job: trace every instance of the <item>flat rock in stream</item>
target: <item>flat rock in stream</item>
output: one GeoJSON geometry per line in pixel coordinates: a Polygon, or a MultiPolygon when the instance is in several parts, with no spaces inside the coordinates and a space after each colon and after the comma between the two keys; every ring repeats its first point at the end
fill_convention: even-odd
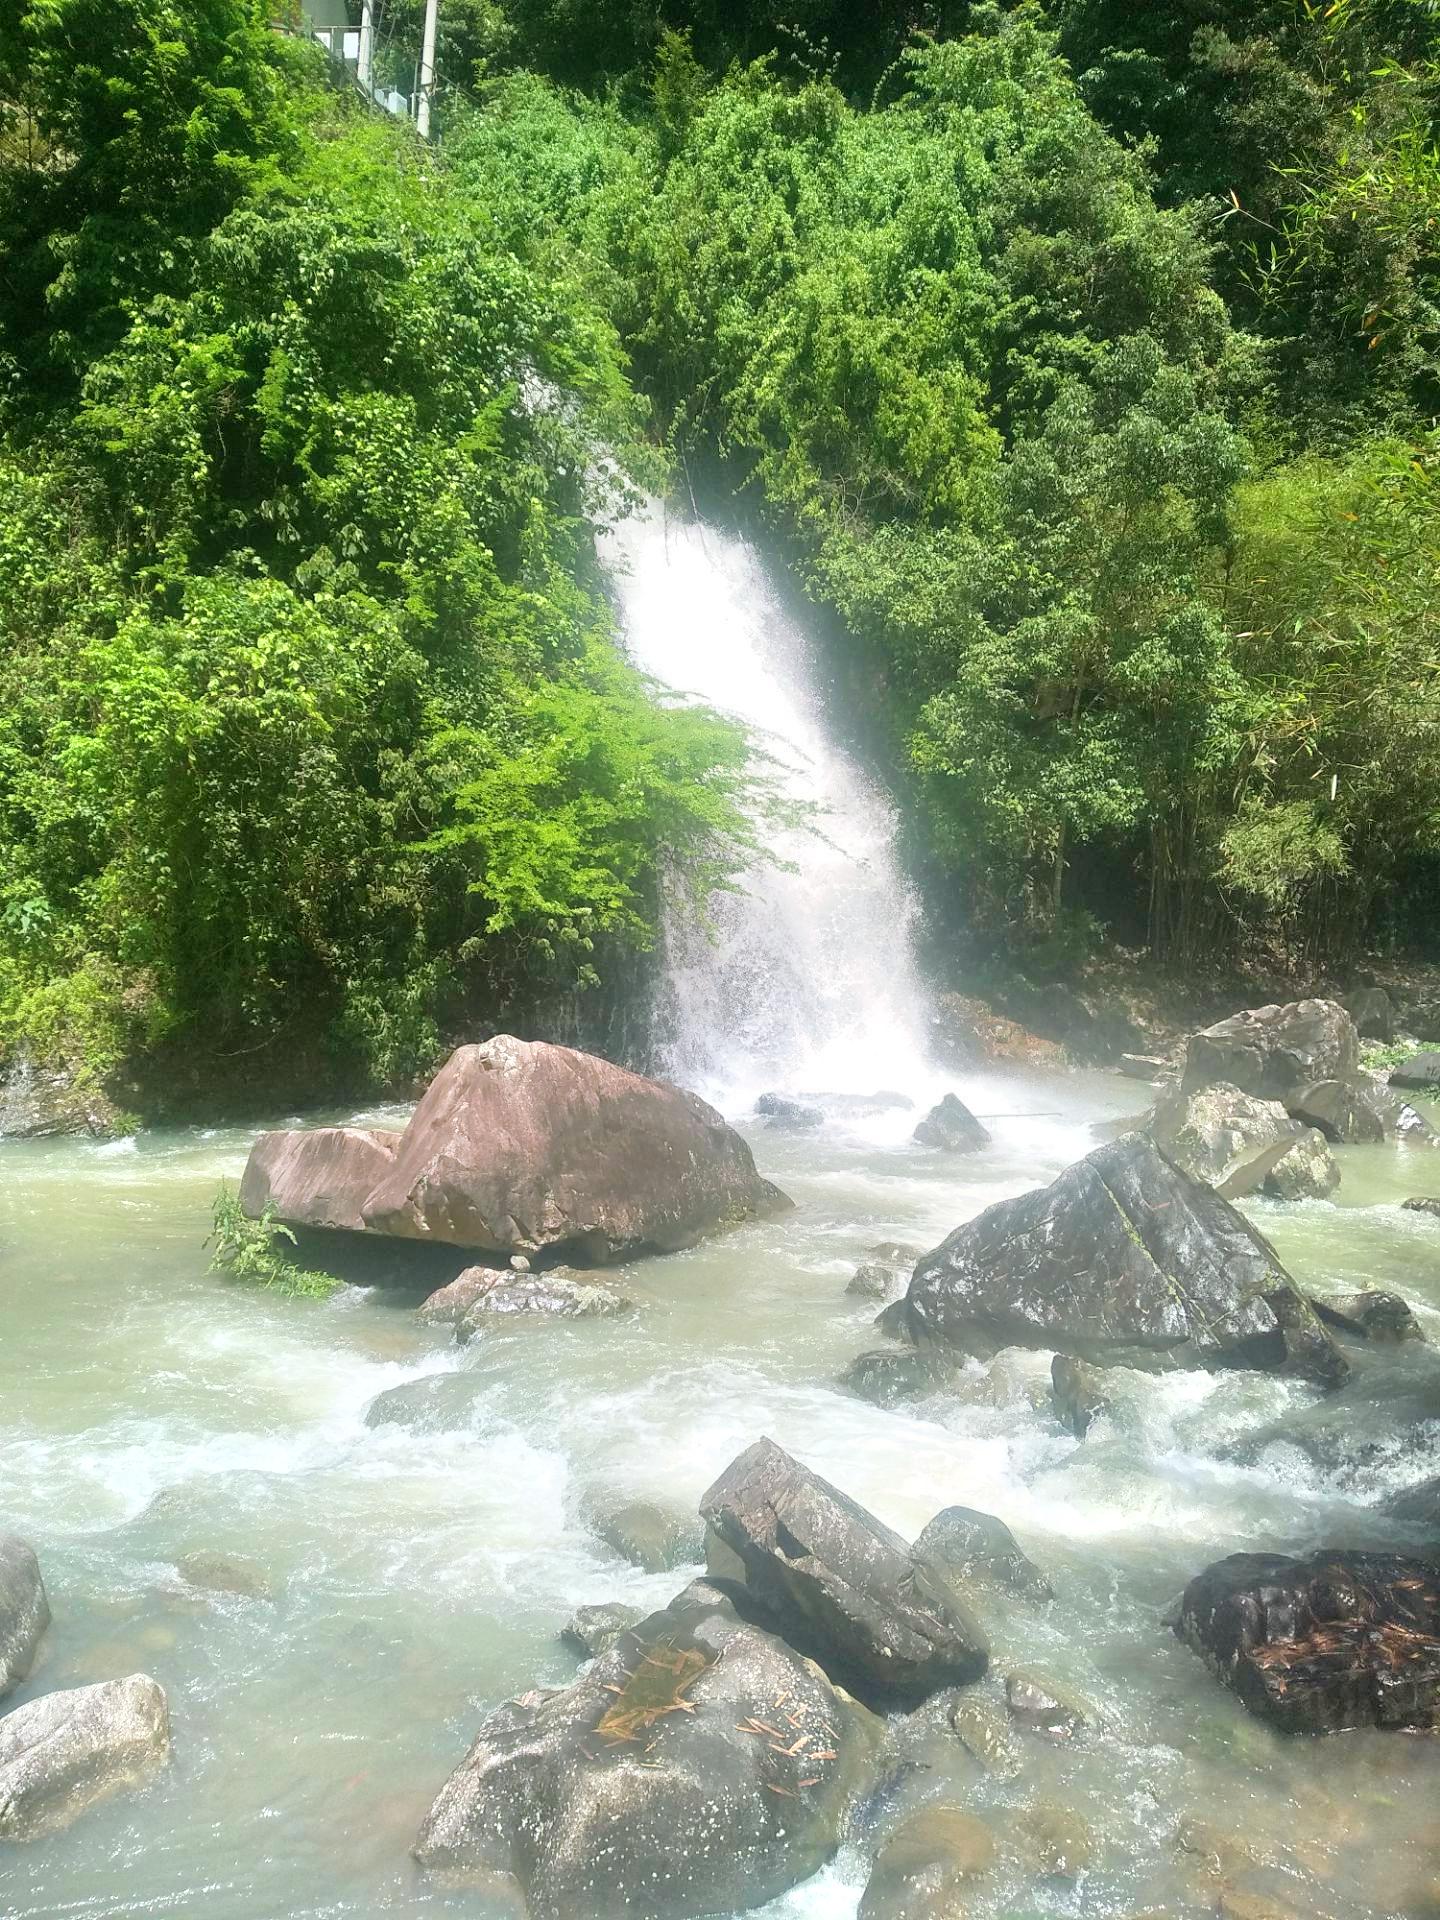
{"type": "Polygon", "coordinates": [[[815,1131],[824,1125],[825,1115],[820,1107],[777,1093],[772,1092],[760,1095],[755,1102],[755,1111],[768,1127],[781,1131],[802,1132],[815,1131]]]}
{"type": "Polygon", "coordinates": [[[1098,1148],[1061,1174],[1050,1186],[992,1205],[920,1260],[894,1326],[922,1348],[927,1342],[984,1359],[1011,1345],[1073,1354],[1082,1359],[1147,1368],[1200,1367],[1287,1371],[1332,1387],[1345,1379],[1349,1366],[1264,1237],[1224,1197],[1170,1163],[1147,1136],[1132,1133],[1098,1148]]]}
{"type": "Polygon", "coordinates": [[[701,1512],[708,1526],[742,1566],[748,1599],[798,1648],[820,1662],[832,1677],[877,1710],[916,1705],[941,1688],[970,1682],[983,1676],[989,1660],[985,1637],[941,1578],[913,1556],[907,1544],[863,1508],[764,1438],[736,1459],[701,1499],[701,1512]]]}
{"type": "Polygon", "coordinates": [[[62,1830],[92,1805],[145,1782],[169,1762],[171,1755],[168,1709],[164,1691],[147,1675],[135,1674],[123,1679],[49,1694],[8,1712],[0,1721],[0,1840],[31,1841],[62,1830]]]}
{"type": "Polygon", "coordinates": [[[502,1900],[521,1898],[531,1920],[610,1920],[620,1910],[637,1920],[681,1920],[762,1906],[817,1871],[838,1850],[849,1805],[872,1785],[883,1726],[780,1638],[744,1620],[717,1588],[699,1581],[618,1641],[568,1688],[529,1693],[493,1712],[427,1815],[414,1851],[424,1866],[502,1900]],[[776,1700],[783,1701],[788,1739],[774,1738],[776,1700]]]}
{"type": "Polygon", "coordinates": [[[272,1206],[278,1219],[293,1226],[336,1227],[408,1241],[508,1254],[566,1247],[592,1261],[689,1246],[711,1232],[788,1206],[784,1196],[757,1173],[748,1145],[698,1097],[573,1049],[503,1036],[457,1050],[437,1075],[401,1136],[341,1128],[264,1134],[254,1146],[241,1189],[242,1204],[253,1217],[272,1206]]]}
{"type": "Polygon", "coordinates": [[[463,1345],[506,1320],[614,1318],[634,1311],[634,1299],[609,1285],[586,1281],[557,1269],[541,1273],[497,1272],[491,1285],[478,1291],[456,1321],[456,1340],[463,1345]]]}
{"type": "Polygon", "coordinates": [[[461,1431],[474,1425],[480,1403],[495,1384],[493,1376],[468,1369],[442,1373],[403,1383],[376,1395],[365,1410],[365,1425],[370,1428],[395,1426],[421,1433],[461,1431]]]}
{"type": "Polygon", "coordinates": [[[1211,1565],[1185,1588],[1174,1629],[1252,1712],[1286,1735],[1369,1727],[1390,1730],[1431,1730],[1440,1724],[1440,1567],[1398,1556],[1333,1549],[1298,1559],[1276,1554],[1239,1553],[1211,1565]]]}
{"type": "Polygon", "coordinates": [[[0,1533],[0,1699],[10,1693],[29,1675],[40,1642],[52,1618],[38,1561],[28,1544],[15,1535],[0,1533]]]}

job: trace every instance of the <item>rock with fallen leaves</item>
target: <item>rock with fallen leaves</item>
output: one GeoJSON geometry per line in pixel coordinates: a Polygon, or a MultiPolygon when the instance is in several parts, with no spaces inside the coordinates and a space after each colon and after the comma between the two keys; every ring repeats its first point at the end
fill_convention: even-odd
{"type": "Polygon", "coordinates": [[[1296,1559],[1274,1554],[1237,1553],[1211,1566],[1188,1585],[1181,1601],[1174,1631],[1196,1651],[1252,1712],[1285,1734],[1304,1734],[1363,1728],[1433,1730],[1440,1725],[1440,1567],[1398,1556],[1336,1549],[1296,1559]]]}
{"type": "Polygon", "coordinates": [[[873,1786],[883,1726],[778,1637],[744,1621],[718,1588],[700,1581],[627,1633],[568,1688],[528,1694],[494,1712],[429,1811],[414,1851],[426,1869],[515,1905],[533,1920],[597,1920],[623,1909],[629,1920],[676,1920],[761,1906],[818,1870],[840,1845],[850,1803],[873,1786]]]}

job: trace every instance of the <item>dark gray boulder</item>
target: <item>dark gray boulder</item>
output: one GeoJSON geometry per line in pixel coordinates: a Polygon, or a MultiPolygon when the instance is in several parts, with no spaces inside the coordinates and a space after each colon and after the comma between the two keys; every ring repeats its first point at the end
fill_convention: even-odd
{"type": "Polygon", "coordinates": [[[1393,1041],[1395,1033],[1395,1009],[1388,993],[1380,987],[1362,987],[1345,996],[1341,1004],[1350,1015],[1361,1037],[1387,1043],[1393,1041]]]}
{"type": "Polygon", "coordinates": [[[171,1755],[168,1709],[164,1691],[148,1675],[136,1674],[120,1680],[48,1694],[9,1711],[0,1721],[0,1840],[31,1841],[64,1829],[91,1805],[144,1783],[169,1762],[171,1755]]]}
{"type": "Polygon", "coordinates": [[[1435,1131],[1417,1110],[1388,1089],[1365,1077],[1356,1077],[1348,1080],[1332,1079],[1304,1084],[1286,1096],[1286,1108],[1294,1117],[1319,1130],[1327,1140],[1342,1144],[1378,1143],[1393,1139],[1413,1144],[1434,1144],[1435,1131]]]}
{"type": "Polygon", "coordinates": [[[619,1641],[624,1634],[638,1625],[643,1617],[640,1609],[623,1603],[611,1602],[579,1607],[561,1631],[560,1638],[565,1645],[585,1658],[598,1657],[619,1641]]]}
{"type": "Polygon", "coordinates": [[[1253,1713],[1286,1735],[1355,1729],[1429,1730],[1440,1724],[1440,1567],[1397,1556],[1334,1549],[1297,1559],[1277,1554],[1240,1553],[1211,1565],[1185,1588],[1174,1629],[1253,1713]]]}
{"type": "Polygon", "coordinates": [[[1422,1051],[1391,1069],[1388,1078],[1392,1087],[1440,1093],[1440,1051],[1422,1051]]]}
{"type": "Polygon", "coordinates": [[[1049,1580],[1025,1554],[1006,1524],[994,1515],[959,1505],[943,1509],[928,1523],[914,1543],[912,1556],[938,1570],[947,1579],[964,1585],[995,1586],[1035,1601],[1047,1601],[1054,1596],[1049,1580]]]}
{"type": "Polygon", "coordinates": [[[1359,1068],[1359,1038],[1349,1014],[1335,1001],[1313,999],[1246,1010],[1189,1037],[1181,1085],[1188,1092],[1223,1081],[1259,1098],[1285,1100],[1296,1088],[1324,1079],[1350,1079],[1359,1068]]]}
{"type": "Polygon", "coordinates": [[[747,1597],[794,1645],[821,1663],[834,1679],[877,1710],[915,1705],[943,1687],[970,1683],[984,1674],[989,1653],[980,1627],[965,1614],[944,1581],[915,1559],[906,1543],[848,1497],[794,1460],[773,1442],[763,1438],[735,1460],[704,1495],[700,1510],[707,1524],[743,1566],[747,1597]]]}
{"type": "Polygon", "coordinates": [[[913,1138],[919,1145],[951,1152],[973,1152],[991,1143],[992,1137],[989,1132],[953,1093],[947,1093],[915,1128],[913,1138]]]}
{"type": "Polygon", "coordinates": [[[564,1690],[529,1693],[493,1712],[423,1822],[414,1852],[424,1866],[504,1900],[521,1901],[531,1920],[611,1920],[619,1910],[637,1920],[682,1920],[760,1906],[816,1872],[838,1848],[850,1802],[872,1785],[883,1727],[781,1639],[740,1617],[732,1603],[711,1585],[699,1581],[624,1636],[564,1690]]]}
{"type": "Polygon", "coordinates": [[[839,1377],[837,1384],[845,1391],[882,1408],[893,1408],[953,1388],[958,1370],[954,1361],[934,1349],[889,1347],[867,1350],[856,1357],[839,1377]]]}
{"type": "Polygon", "coordinates": [[[931,1342],[985,1359],[1009,1345],[1045,1349],[1104,1363],[1159,1369],[1182,1366],[1293,1371],[1331,1387],[1345,1378],[1347,1365],[1266,1240],[1222,1196],[1172,1165],[1145,1135],[1131,1134],[1097,1148],[1048,1186],[991,1206],[920,1260],[896,1322],[918,1346],[931,1342]]]}
{"type": "Polygon", "coordinates": [[[1403,1210],[1428,1214],[1440,1218],[1440,1198],[1426,1197],[1413,1197],[1406,1199],[1403,1203],[1403,1210]]]}
{"type": "Polygon", "coordinates": [[[821,1108],[778,1093],[773,1092],[760,1095],[755,1102],[755,1111],[765,1122],[768,1127],[778,1130],[799,1132],[816,1130],[824,1124],[825,1115],[821,1108]]]}
{"type": "Polygon", "coordinates": [[[1423,1341],[1425,1337],[1410,1305],[1399,1295],[1380,1289],[1364,1289],[1344,1294],[1308,1296],[1323,1323],[1346,1337],[1382,1342],[1423,1341]]]}
{"type": "Polygon", "coordinates": [[[52,1618],[38,1562],[32,1549],[17,1536],[0,1533],[0,1699],[14,1690],[30,1673],[38,1646],[52,1618]]]}

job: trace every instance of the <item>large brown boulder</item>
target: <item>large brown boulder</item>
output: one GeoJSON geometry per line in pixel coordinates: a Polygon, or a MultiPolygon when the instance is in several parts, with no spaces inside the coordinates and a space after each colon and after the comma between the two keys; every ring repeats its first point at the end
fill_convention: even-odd
{"type": "Polygon", "coordinates": [[[1175,1629],[1250,1710],[1285,1734],[1316,1733],[1363,1727],[1430,1731],[1440,1725],[1440,1567],[1400,1557],[1335,1549],[1296,1559],[1274,1554],[1238,1553],[1216,1563],[1189,1583],[1181,1600],[1175,1629]]]}
{"type": "Polygon", "coordinates": [[[621,1911],[635,1920],[672,1920],[740,1911],[767,1903],[819,1869],[839,1847],[850,1802],[873,1785],[883,1726],[776,1635],[745,1621],[716,1587],[698,1581],[664,1609],[625,1633],[565,1690],[531,1692],[493,1712],[428,1813],[414,1850],[422,1865],[488,1893],[536,1920],[608,1920],[621,1911]]]}
{"type": "Polygon", "coordinates": [[[1170,1163],[1147,1136],[1131,1133],[1097,1148],[1047,1186],[991,1206],[919,1261],[897,1319],[897,1330],[922,1346],[930,1342],[983,1359],[1012,1345],[1072,1354],[1082,1359],[1147,1368],[1234,1367],[1290,1371],[1332,1387],[1345,1378],[1348,1366],[1267,1241],[1223,1196],[1170,1163]]]}
{"type": "Polygon", "coordinates": [[[360,1231],[364,1226],[363,1209],[367,1198],[391,1166],[402,1136],[398,1133],[350,1127],[271,1131],[260,1135],[250,1153],[240,1187],[240,1205],[251,1218],[260,1218],[268,1207],[281,1222],[296,1226],[360,1231]]]}
{"type": "Polygon", "coordinates": [[[1352,1078],[1359,1068],[1359,1038],[1350,1015],[1335,1001],[1313,999],[1246,1010],[1190,1036],[1181,1086],[1188,1092],[1221,1082],[1262,1098],[1284,1101],[1294,1089],[1320,1080],[1352,1078]]]}
{"type": "Polygon", "coordinates": [[[345,1227],[396,1238],[506,1254],[562,1247],[598,1261],[644,1249],[671,1250],[693,1243],[711,1231],[787,1204],[776,1188],[759,1176],[747,1145],[716,1112],[693,1095],[568,1048],[500,1036],[451,1055],[400,1137],[346,1129],[264,1135],[256,1144],[240,1193],[247,1212],[258,1216],[267,1204],[288,1224],[345,1227]]]}
{"type": "Polygon", "coordinates": [[[796,1647],[819,1662],[832,1677],[877,1710],[916,1705],[941,1688],[969,1683],[985,1674],[989,1655],[982,1629],[964,1613],[943,1577],[913,1555],[907,1543],[843,1493],[793,1459],[772,1441],[762,1438],[731,1464],[701,1499],[701,1513],[713,1533],[741,1566],[748,1599],[796,1647]]]}

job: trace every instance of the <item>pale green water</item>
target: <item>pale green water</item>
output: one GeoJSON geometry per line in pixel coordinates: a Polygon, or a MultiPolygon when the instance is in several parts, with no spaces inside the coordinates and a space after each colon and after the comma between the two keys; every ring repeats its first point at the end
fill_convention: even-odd
{"type": "MultiPolygon", "coordinates": [[[[1378,1734],[1285,1746],[1263,1732],[1166,1633],[1161,1616],[1187,1577],[1224,1551],[1395,1538],[1364,1507],[1398,1480],[1399,1463],[1328,1475],[1281,1451],[1253,1469],[1217,1457],[1228,1442],[1312,1403],[1308,1391],[1261,1378],[1184,1375],[1143,1382],[1121,1429],[1102,1427],[1080,1448],[1048,1416],[1048,1356],[1005,1355],[950,1402],[886,1413],[840,1395],[833,1377],[872,1337],[869,1308],[843,1294],[849,1271],[878,1237],[932,1242],[987,1201],[1045,1179],[1089,1146],[1088,1122],[1141,1103],[1142,1091],[1108,1077],[961,1084],[977,1110],[1064,1109],[1064,1120],[1005,1121],[991,1153],[957,1166],[882,1137],[754,1137],[760,1161],[801,1203],[787,1218],[625,1273],[646,1308],[627,1323],[518,1328],[461,1351],[415,1320],[410,1296],[353,1291],[319,1305],[247,1293],[208,1274],[201,1245],[217,1180],[240,1169],[249,1134],[170,1134],[110,1145],[0,1142],[0,1519],[42,1556],[56,1622],[20,1699],[137,1669],[153,1672],[170,1694],[177,1760],[166,1779],[36,1846],[0,1851],[0,1912],[9,1917],[155,1915],[219,1919],[484,1913],[474,1899],[429,1888],[407,1857],[420,1817],[490,1704],[576,1670],[554,1636],[575,1604],[615,1597],[662,1603],[686,1576],[640,1577],[593,1540],[574,1515],[583,1489],[602,1482],[689,1505],[737,1450],[765,1431],[909,1535],[954,1501],[999,1512],[1052,1575],[1060,1596],[1049,1612],[991,1618],[998,1670],[1015,1660],[1062,1674],[1097,1707],[1101,1727],[1068,1751],[1031,1744],[1026,1774],[1010,1786],[954,1775],[1004,1837],[1028,1802],[1063,1803],[1091,1823],[1096,1858],[1077,1882],[1047,1880],[1013,1856],[972,1910],[996,1916],[1214,1912],[1215,1890],[1174,1847],[1180,1818],[1195,1814],[1248,1835],[1266,1864],[1261,1879],[1296,1912],[1344,1919],[1432,1912],[1415,1889],[1440,1875],[1437,1743],[1378,1734]],[[365,1407],[385,1387],[450,1368],[475,1379],[469,1425],[449,1434],[364,1426],[365,1407]],[[170,1563],[197,1546],[239,1551],[264,1564],[278,1591],[274,1603],[183,1595],[170,1563]]],[[[1408,1192],[1440,1192],[1440,1153],[1346,1151],[1340,1203],[1255,1210],[1301,1280],[1399,1288],[1440,1336],[1440,1222],[1398,1209],[1408,1192]]],[[[788,1920],[849,1920],[864,1878],[856,1851],[776,1908],[788,1920]]],[[[1387,1360],[1407,1380],[1431,1355],[1387,1360]]]]}

